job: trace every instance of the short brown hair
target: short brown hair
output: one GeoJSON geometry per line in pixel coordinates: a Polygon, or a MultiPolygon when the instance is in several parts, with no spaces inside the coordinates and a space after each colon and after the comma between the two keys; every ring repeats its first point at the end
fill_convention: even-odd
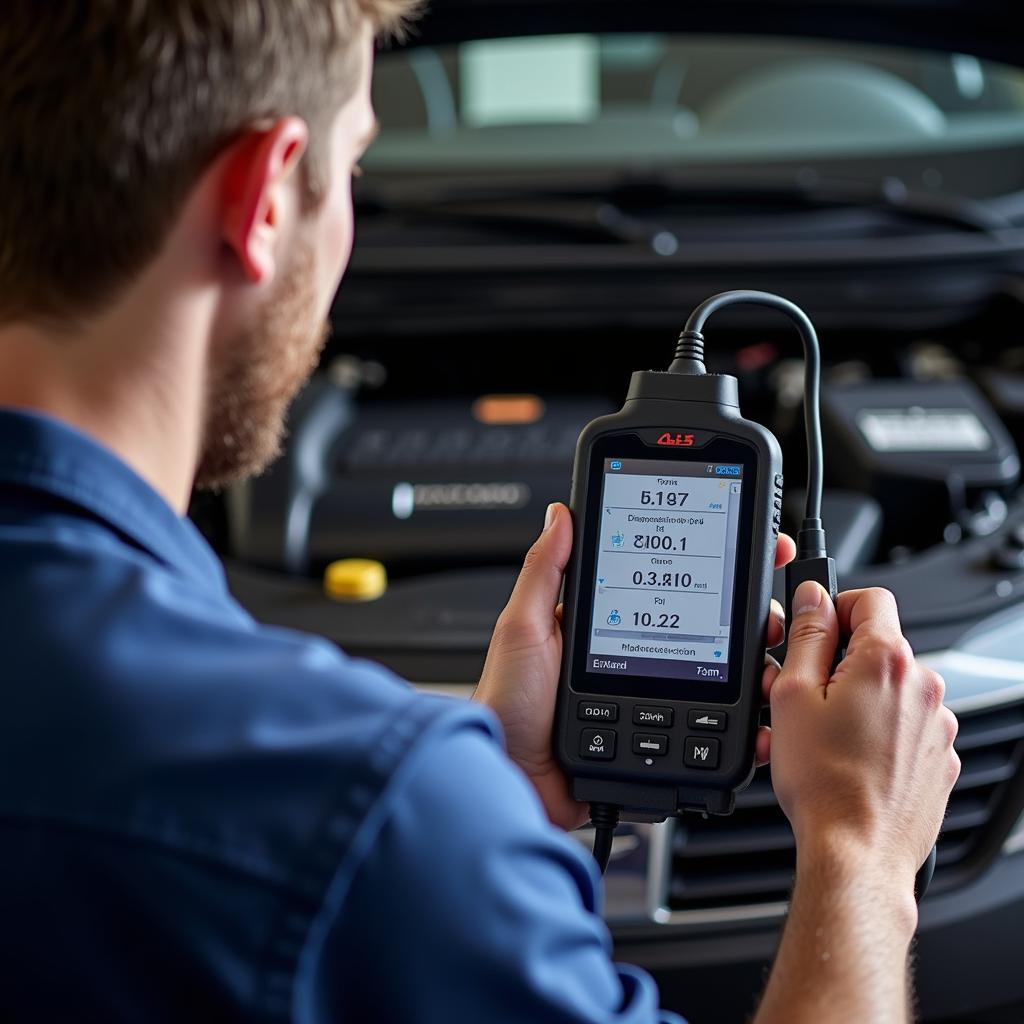
{"type": "Polygon", "coordinates": [[[241,132],[263,120],[296,113],[311,125],[310,147],[303,162],[309,197],[314,204],[324,188],[323,138],[334,114],[354,90],[360,68],[356,42],[366,18],[377,33],[396,33],[417,5],[415,0],[46,0],[4,0],[0,24],[0,323],[20,319],[64,321],[102,306],[155,256],[192,186],[212,159],[241,132]]]}

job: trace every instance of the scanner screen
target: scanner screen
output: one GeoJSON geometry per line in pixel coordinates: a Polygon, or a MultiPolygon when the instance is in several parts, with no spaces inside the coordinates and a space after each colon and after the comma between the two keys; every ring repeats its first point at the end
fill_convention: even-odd
{"type": "Polygon", "coordinates": [[[586,667],[595,673],[727,682],[729,677],[729,648],[736,569],[737,540],[744,466],[735,463],[606,458],[604,462],[591,622],[586,667]]]}

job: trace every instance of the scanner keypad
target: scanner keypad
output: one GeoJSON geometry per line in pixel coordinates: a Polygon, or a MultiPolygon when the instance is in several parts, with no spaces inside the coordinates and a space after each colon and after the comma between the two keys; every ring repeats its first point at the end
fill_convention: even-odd
{"type": "Polygon", "coordinates": [[[712,771],[722,766],[723,744],[729,724],[729,713],[714,707],[673,707],[668,705],[634,704],[630,701],[578,699],[575,706],[577,752],[581,760],[603,762],[621,761],[651,771],[681,762],[688,768],[712,771]],[[681,720],[676,722],[677,710],[681,720]]]}

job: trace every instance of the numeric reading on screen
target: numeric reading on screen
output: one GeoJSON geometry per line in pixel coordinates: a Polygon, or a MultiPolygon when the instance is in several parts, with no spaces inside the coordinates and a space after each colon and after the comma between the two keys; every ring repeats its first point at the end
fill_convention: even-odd
{"type": "Polygon", "coordinates": [[[604,460],[593,588],[593,610],[587,654],[587,671],[625,675],[727,681],[743,466],[732,464],[612,458],[604,460]]]}
{"type": "Polygon", "coordinates": [[[667,534],[635,534],[632,546],[636,549],[671,550],[686,551],[686,536],[674,537],[667,534]]]}
{"type": "Polygon", "coordinates": [[[641,505],[651,505],[675,507],[679,507],[683,506],[689,496],[689,492],[657,491],[653,491],[645,490],[641,492],[641,505]]]}

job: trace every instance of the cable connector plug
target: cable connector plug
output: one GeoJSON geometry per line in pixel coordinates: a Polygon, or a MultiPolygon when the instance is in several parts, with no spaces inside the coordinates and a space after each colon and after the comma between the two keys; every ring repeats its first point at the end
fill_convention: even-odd
{"type": "Polygon", "coordinates": [[[829,594],[834,604],[838,595],[838,586],[834,559],[827,555],[825,532],[820,518],[808,517],[803,519],[797,538],[797,551],[795,559],[785,567],[786,581],[785,594],[786,600],[785,613],[787,622],[792,622],[794,593],[800,584],[809,580],[819,583],[829,594]]]}
{"type": "MultiPolygon", "coordinates": [[[[797,538],[797,557],[785,566],[785,616],[787,627],[792,623],[794,613],[793,604],[795,593],[800,584],[807,581],[814,581],[825,588],[834,606],[838,596],[838,586],[834,558],[827,556],[825,533],[820,518],[806,517],[802,522],[797,538]]],[[[836,652],[833,664],[833,670],[845,654],[841,646],[836,652]]]]}

